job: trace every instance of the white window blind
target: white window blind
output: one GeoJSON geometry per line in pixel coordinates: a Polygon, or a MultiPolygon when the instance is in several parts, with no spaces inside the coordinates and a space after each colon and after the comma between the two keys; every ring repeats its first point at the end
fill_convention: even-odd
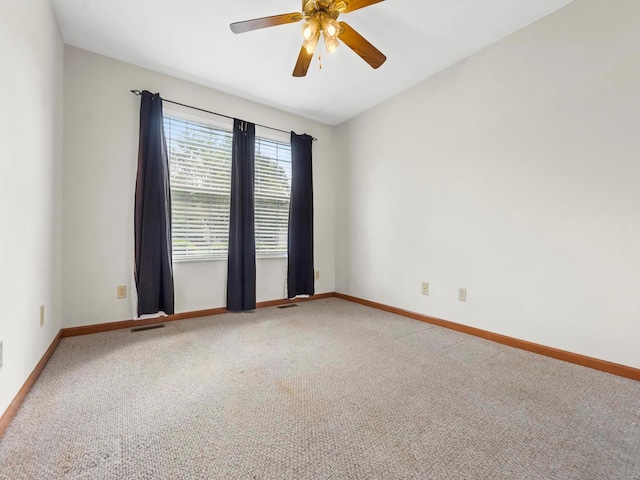
{"type": "Polygon", "coordinates": [[[288,218],[291,183],[291,149],[289,144],[257,137],[255,151],[255,213],[256,251],[257,255],[279,255],[287,253],[288,218]]]}
{"type": "MultiPolygon", "coordinates": [[[[221,258],[227,257],[229,222],[232,132],[223,128],[164,114],[164,123],[170,167],[170,183],[171,187],[173,255],[174,260],[221,258]]],[[[287,254],[287,239],[288,217],[291,177],[291,153],[290,144],[256,137],[255,175],[255,206],[256,252],[258,256],[287,254]]]]}

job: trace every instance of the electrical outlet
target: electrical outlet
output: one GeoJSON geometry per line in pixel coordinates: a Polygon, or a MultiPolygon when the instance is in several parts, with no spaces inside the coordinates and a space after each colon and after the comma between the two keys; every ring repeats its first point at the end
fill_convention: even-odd
{"type": "Polygon", "coordinates": [[[40,325],[41,327],[44,325],[45,319],[45,307],[46,306],[42,305],[40,307],[40,325]]]}
{"type": "Polygon", "coordinates": [[[427,282],[422,282],[422,295],[429,295],[429,283],[427,282]]]}
{"type": "Polygon", "coordinates": [[[117,287],[117,299],[122,299],[126,298],[126,287],[125,285],[121,285],[117,287]]]}
{"type": "Polygon", "coordinates": [[[466,302],[467,300],[467,289],[465,288],[459,288],[459,295],[458,297],[459,301],[466,302]]]}
{"type": "Polygon", "coordinates": [[[3,343],[4,342],[0,341],[0,368],[2,368],[3,362],[3,343]]]}
{"type": "Polygon", "coordinates": [[[320,272],[321,271],[317,270],[315,272],[315,279],[318,280],[320,279],[320,272]]]}

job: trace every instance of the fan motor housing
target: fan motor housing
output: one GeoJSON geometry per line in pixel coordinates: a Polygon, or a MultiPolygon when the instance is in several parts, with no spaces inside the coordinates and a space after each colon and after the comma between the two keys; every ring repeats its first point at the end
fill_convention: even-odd
{"type": "Polygon", "coordinates": [[[325,13],[335,20],[343,9],[345,9],[347,5],[345,1],[325,0],[302,0],[302,10],[307,17],[310,17],[319,12],[323,12],[325,13]]]}

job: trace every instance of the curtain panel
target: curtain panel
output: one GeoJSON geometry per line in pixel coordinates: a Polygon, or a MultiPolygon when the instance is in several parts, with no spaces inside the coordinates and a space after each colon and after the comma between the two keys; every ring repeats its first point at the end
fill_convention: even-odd
{"type": "Polygon", "coordinates": [[[171,220],[171,203],[169,181],[169,165],[163,125],[162,98],[158,95],[145,90],[141,95],[139,144],[137,177],[136,181],[134,231],[135,239],[135,268],[134,275],[137,293],[137,316],[160,313],[174,314],[174,288],[172,266],[171,220]]]}
{"type": "Polygon", "coordinates": [[[299,295],[314,295],[313,218],[313,190],[312,167],[312,151],[313,137],[309,135],[297,135],[291,131],[292,178],[288,233],[288,254],[287,285],[288,297],[293,298],[299,295]]]}
{"type": "Polygon", "coordinates": [[[255,241],[255,209],[254,186],[255,154],[255,124],[234,119],[232,154],[231,191],[228,254],[227,295],[227,311],[241,311],[252,310],[256,308],[256,264],[255,241]]]}

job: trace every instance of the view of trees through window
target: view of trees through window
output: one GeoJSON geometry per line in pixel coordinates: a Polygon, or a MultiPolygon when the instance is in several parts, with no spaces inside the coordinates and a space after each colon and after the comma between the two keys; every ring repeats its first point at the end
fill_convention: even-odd
{"type": "MultiPolygon", "coordinates": [[[[231,168],[232,132],[218,127],[166,115],[164,122],[170,166],[170,177],[172,204],[172,231],[174,259],[188,259],[226,257],[228,241],[231,168]]],[[[255,162],[255,207],[256,255],[282,255],[287,253],[287,231],[291,176],[291,152],[289,144],[269,139],[256,137],[255,162]]]]}

